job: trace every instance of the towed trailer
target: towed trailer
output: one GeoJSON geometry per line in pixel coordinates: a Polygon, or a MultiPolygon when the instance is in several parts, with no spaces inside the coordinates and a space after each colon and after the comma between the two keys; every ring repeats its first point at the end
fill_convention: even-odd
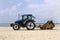
{"type": "MultiPolygon", "coordinates": [[[[23,16],[22,14],[22,19],[20,19],[16,21],[15,22],[10,24],[10,26],[15,30],[19,30],[22,26],[23,28],[26,27],[28,31],[29,30],[34,30],[36,26],[35,22],[33,18],[36,18],[31,14],[24,14],[23,16]]],[[[53,21],[49,21],[43,25],[39,25],[38,27],[43,30],[44,29],[53,29],[55,27],[55,23],[54,25],[53,21]]]]}

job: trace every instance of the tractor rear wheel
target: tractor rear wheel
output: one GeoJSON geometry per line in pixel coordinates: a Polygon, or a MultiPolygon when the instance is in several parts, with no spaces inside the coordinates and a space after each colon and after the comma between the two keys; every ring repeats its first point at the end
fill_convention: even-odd
{"type": "Polygon", "coordinates": [[[35,26],[36,27],[34,22],[27,22],[26,25],[27,30],[34,30],[35,26]]]}
{"type": "Polygon", "coordinates": [[[20,26],[18,24],[14,24],[13,29],[15,30],[19,30],[20,28],[20,26]]]}

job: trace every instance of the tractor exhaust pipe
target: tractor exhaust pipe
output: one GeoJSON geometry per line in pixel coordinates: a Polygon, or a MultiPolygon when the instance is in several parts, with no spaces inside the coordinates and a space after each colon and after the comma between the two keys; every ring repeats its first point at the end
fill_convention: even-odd
{"type": "Polygon", "coordinates": [[[18,20],[20,20],[20,14],[18,14],[18,20]]]}

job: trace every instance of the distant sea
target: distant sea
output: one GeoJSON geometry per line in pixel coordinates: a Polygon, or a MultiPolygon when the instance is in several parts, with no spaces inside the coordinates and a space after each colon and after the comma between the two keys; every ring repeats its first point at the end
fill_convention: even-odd
{"type": "MultiPolygon", "coordinates": [[[[0,23],[0,27],[10,27],[10,24],[12,23],[0,23]]],[[[39,24],[42,25],[45,23],[36,23],[37,27],[39,24]]],[[[60,23],[55,23],[56,26],[60,26],[60,23]]]]}
{"type": "Polygon", "coordinates": [[[2,26],[6,27],[9,27],[11,23],[0,23],[0,26],[4,27],[2,26]]]}

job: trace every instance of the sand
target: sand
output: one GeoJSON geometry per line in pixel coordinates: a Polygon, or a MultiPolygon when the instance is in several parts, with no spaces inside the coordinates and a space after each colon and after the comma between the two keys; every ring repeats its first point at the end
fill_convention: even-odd
{"type": "Polygon", "coordinates": [[[60,27],[56,27],[52,30],[39,30],[41,29],[30,30],[22,29],[15,31],[10,27],[0,27],[0,40],[60,40],[60,27]]]}

